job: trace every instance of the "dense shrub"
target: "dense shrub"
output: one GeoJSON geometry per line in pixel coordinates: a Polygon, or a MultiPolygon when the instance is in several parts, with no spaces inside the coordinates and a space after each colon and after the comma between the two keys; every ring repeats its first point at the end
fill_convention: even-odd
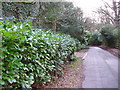
{"type": "Polygon", "coordinates": [[[84,44],[87,45],[89,44],[89,40],[90,40],[93,34],[91,33],[93,32],[86,31],[85,33],[84,40],[84,44]]]}
{"type": "Polygon", "coordinates": [[[101,45],[102,44],[108,46],[108,47],[119,48],[119,43],[120,45],[119,40],[119,36],[120,30],[119,29],[115,29],[114,26],[110,25],[105,25],[102,27],[101,28],[99,32],[93,34],[89,41],[89,45],[101,45]]]}
{"type": "Polygon", "coordinates": [[[78,52],[81,48],[81,44],[79,40],[77,39],[75,39],[76,45],[76,49],[78,52]]]}
{"type": "Polygon", "coordinates": [[[101,45],[102,41],[102,39],[100,33],[98,32],[99,33],[94,33],[89,40],[88,44],[91,45],[101,45]]]}
{"type": "Polygon", "coordinates": [[[73,54],[76,49],[76,45],[75,40],[68,35],[56,34],[51,33],[53,32],[47,31],[45,33],[45,31],[38,29],[33,29],[30,24],[30,22],[26,23],[25,22],[23,23],[20,22],[15,24],[15,23],[7,21],[3,22],[0,22],[0,33],[2,33],[2,48],[0,48],[0,49],[2,52],[2,54],[0,56],[2,58],[2,62],[0,62],[1,66],[2,65],[1,69],[2,71],[2,75],[0,75],[1,81],[0,79],[0,84],[4,87],[8,87],[12,86],[13,87],[17,87],[30,88],[31,86],[34,82],[38,82],[42,84],[46,84],[44,83],[49,82],[55,77],[53,76],[60,74],[63,66],[65,62],[70,61],[66,59],[69,57],[73,54]]]}
{"type": "Polygon", "coordinates": [[[115,48],[118,48],[119,50],[120,44],[120,29],[114,29],[112,32],[113,36],[114,35],[116,42],[115,48]]]}
{"type": "Polygon", "coordinates": [[[106,25],[102,27],[100,31],[103,41],[103,43],[107,46],[111,47],[115,47],[116,41],[117,40],[115,36],[112,32],[114,28],[113,27],[109,25],[106,25]]]}

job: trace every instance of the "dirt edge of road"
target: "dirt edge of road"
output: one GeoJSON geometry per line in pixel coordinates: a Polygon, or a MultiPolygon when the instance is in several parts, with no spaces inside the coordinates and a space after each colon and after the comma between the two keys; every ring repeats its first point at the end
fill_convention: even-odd
{"type": "Polygon", "coordinates": [[[65,69],[63,71],[63,75],[56,80],[56,82],[55,82],[51,85],[45,86],[45,88],[82,88],[82,82],[83,82],[85,77],[83,73],[84,71],[83,61],[82,58],[85,54],[87,50],[82,50],[78,52],[74,52],[76,53],[74,54],[76,57],[76,61],[69,63],[71,64],[66,65],[65,69]]]}
{"type": "Polygon", "coordinates": [[[109,52],[114,55],[120,58],[120,50],[118,49],[112,48],[102,45],[98,47],[100,47],[101,48],[108,51],[109,52]]]}

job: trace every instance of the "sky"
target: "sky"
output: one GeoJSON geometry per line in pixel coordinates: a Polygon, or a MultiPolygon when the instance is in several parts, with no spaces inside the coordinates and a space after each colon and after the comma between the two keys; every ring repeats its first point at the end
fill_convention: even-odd
{"type": "MultiPolygon", "coordinates": [[[[81,8],[83,10],[84,14],[84,16],[94,18],[95,17],[95,13],[92,12],[98,10],[96,9],[103,5],[103,2],[102,0],[66,0],[72,2],[73,2],[74,5],[81,8]]],[[[111,1],[109,0],[104,0],[104,1],[109,2],[111,1]]]]}

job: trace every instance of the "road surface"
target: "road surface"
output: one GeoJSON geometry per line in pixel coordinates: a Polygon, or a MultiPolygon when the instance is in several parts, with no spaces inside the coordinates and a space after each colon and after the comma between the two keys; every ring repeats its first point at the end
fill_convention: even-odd
{"type": "Polygon", "coordinates": [[[85,67],[84,76],[85,74],[85,80],[83,82],[83,88],[118,88],[118,59],[117,57],[102,49],[97,47],[90,47],[83,63],[85,67]]]}

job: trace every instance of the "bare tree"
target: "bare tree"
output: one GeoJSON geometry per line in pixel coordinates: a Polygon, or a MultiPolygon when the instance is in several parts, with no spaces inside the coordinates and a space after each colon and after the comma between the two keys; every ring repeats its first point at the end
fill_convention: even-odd
{"type": "Polygon", "coordinates": [[[103,1],[104,2],[104,6],[99,8],[97,11],[97,13],[98,13],[100,17],[100,21],[105,24],[112,24],[116,26],[118,28],[120,28],[120,1],[114,0],[112,0],[111,5],[107,2],[103,1]]]}

